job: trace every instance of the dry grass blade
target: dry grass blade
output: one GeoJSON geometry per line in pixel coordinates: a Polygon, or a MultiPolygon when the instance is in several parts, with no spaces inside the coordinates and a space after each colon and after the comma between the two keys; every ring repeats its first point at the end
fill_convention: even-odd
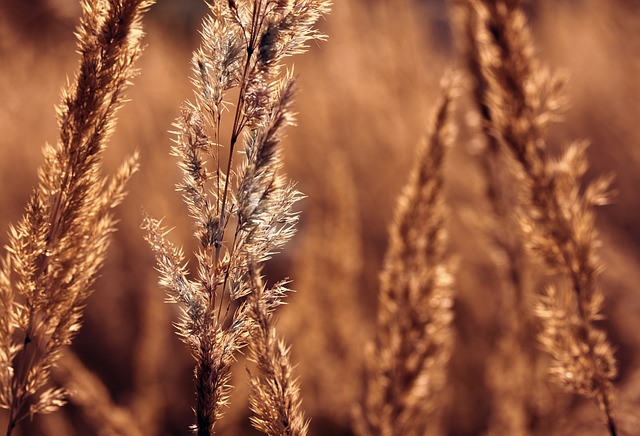
{"type": "Polygon", "coordinates": [[[136,343],[136,351],[133,358],[134,364],[133,371],[133,393],[131,401],[131,413],[135,416],[139,427],[145,429],[145,434],[150,436],[159,434],[162,427],[162,415],[170,401],[163,393],[166,387],[166,383],[163,376],[164,360],[167,353],[169,335],[167,331],[160,326],[169,326],[169,313],[161,298],[154,298],[157,294],[155,272],[149,271],[142,290],[145,300],[140,317],[141,321],[141,326],[136,343]]]}
{"type": "Polygon", "coordinates": [[[111,209],[123,199],[125,183],[137,168],[137,156],[132,157],[110,181],[100,174],[101,155],[115,123],[116,111],[123,102],[125,88],[135,72],[133,66],[141,51],[141,16],[153,1],[133,0],[111,0],[107,2],[82,2],[83,16],[78,32],[78,42],[81,59],[75,82],[63,92],[63,100],[58,109],[60,138],[56,146],[45,146],[45,161],[39,172],[40,183],[32,195],[23,218],[10,232],[9,253],[2,267],[0,293],[2,309],[0,327],[0,406],[10,410],[8,436],[19,422],[33,414],[53,411],[64,402],[64,390],[46,387],[51,370],[79,328],[83,308],[105,256],[110,234],[115,229],[111,209]]]}
{"type": "Polygon", "coordinates": [[[593,207],[606,201],[607,180],[599,180],[583,189],[580,185],[587,167],[583,145],[571,146],[562,158],[556,161],[550,154],[545,141],[545,131],[561,103],[560,80],[540,69],[534,57],[525,18],[516,1],[470,1],[477,23],[475,38],[481,43],[481,68],[475,71],[488,88],[485,104],[490,113],[488,117],[491,133],[507,147],[519,165],[518,173],[523,186],[523,213],[519,220],[529,248],[539,256],[553,272],[562,275],[566,280],[550,288],[538,301],[536,312],[544,325],[539,339],[553,358],[552,376],[566,389],[595,400],[603,412],[611,434],[616,434],[612,408],[613,394],[612,381],[616,374],[616,362],[605,334],[595,324],[601,317],[600,312],[603,296],[595,282],[600,270],[594,251],[598,244],[594,223],[593,207]]]}
{"type": "Polygon", "coordinates": [[[203,45],[193,56],[194,85],[197,89],[197,101],[184,106],[182,115],[176,124],[176,143],[172,151],[179,159],[184,178],[178,187],[196,224],[195,234],[200,244],[197,256],[199,264],[197,279],[189,279],[181,251],[168,242],[158,221],[146,217],[144,226],[148,231],[147,239],[156,253],[163,286],[167,288],[172,299],[184,305],[185,311],[177,332],[191,348],[196,360],[196,429],[199,435],[211,435],[228,399],[230,370],[235,353],[245,345],[249,328],[245,306],[236,307],[252,290],[249,270],[267,260],[291,238],[297,218],[291,207],[301,196],[281,173],[280,141],[285,127],[293,122],[291,109],[295,82],[291,74],[283,74],[283,58],[304,52],[308,41],[323,38],[313,27],[316,21],[329,10],[329,2],[324,0],[297,0],[285,2],[266,0],[242,0],[212,3],[202,31],[203,45]],[[222,154],[222,116],[227,106],[224,99],[233,87],[238,91],[225,164],[222,154]],[[243,144],[244,159],[234,166],[234,156],[239,143],[243,144]],[[210,169],[205,159],[213,160],[210,169]]]}
{"type": "MultiPolygon", "coordinates": [[[[437,396],[444,387],[447,365],[452,351],[453,341],[452,327],[453,315],[452,309],[453,301],[451,268],[445,254],[446,242],[445,220],[446,216],[443,195],[443,164],[446,151],[453,141],[452,112],[453,77],[447,77],[443,96],[437,107],[428,140],[419,150],[415,166],[398,204],[394,223],[390,230],[390,242],[381,277],[378,314],[377,337],[368,357],[365,400],[357,424],[358,433],[365,435],[412,435],[423,434],[428,419],[437,407],[437,396]]],[[[438,427],[435,419],[431,426],[438,427]]]]}

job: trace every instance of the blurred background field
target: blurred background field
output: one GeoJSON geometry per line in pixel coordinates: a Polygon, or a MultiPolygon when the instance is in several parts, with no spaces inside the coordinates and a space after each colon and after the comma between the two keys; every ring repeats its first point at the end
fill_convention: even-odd
{"type": "MultiPolygon", "coordinates": [[[[330,38],[293,61],[300,85],[296,100],[297,126],[289,129],[285,143],[287,172],[307,197],[300,204],[301,219],[295,239],[267,267],[270,280],[289,277],[295,290],[280,313],[279,328],[287,339],[302,382],[303,406],[311,420],[311,434],[350,434],[350,413],[362,394],[362,356],[365,343],[372,338],[379,275],[396,198],[406,180],[416,146],[426,132],[429,111],[437,99],[439,81],[446,68],[463,68],[447,2],[430,0],[335,0],[333,11],[319,26],[330,38]]],[[[185,435],[192,420],[192,359],[172,331],[178,308],[163,304],[164,293],[158,286],[153,257],[139,229],[144,209],[174,228],[170,237],[188,252],[194,245],[188,213],[174,187],[180,176],[175,159],[169,156],[171,126],[183,100],[193,97],[189,80],[191,51],[199,45],[197,31],[207,6],[199,0],[159,0],[146,17],[147,47],[138,65],[140,72],[128,94],[131,101],[121,110],[117,130],[106,153],[105,171],[111,171],[137,148],[141,153],[141,170],[130,183],[130,194],[117,211],[120,221],[105,268],[87,307],[83,327],[72,347],[83,363],[104,382],[114,402],[132,413],[149,435],[185,435]]],[[[619,361],[618,406],[621,434],[636,434],[640,396],[640,215],[640,5],[637,1],[541,0],[526,4],[540,58],[552,69],[566,73],[569,103],[562,122],[552,128],[551,143],[560,148],[575,139],[589,139],[590,178],[605,173],[615,173],[615,203],[597,210],[602,246],[605,325],[619,361]]],[[[489,368],[502,329],[500,284],[504,279],[504,261],[490,242],[491,214],[478,157],[484,145],[466,80],[456,115],[459,136],[447,162],[450,250],[458,265],[455,308],[456,345],[445,398],[444,427],[446,435],[472,435],[486,432],[501,400],[493,391],[489,368]]],[[[56,141],[57,129],[54,106],[59,100],[61,87],[77,66],[73,33],[80,10],[75,0],[0,0],[0,230],[18,220],[36,179],[43,143],[56,141]]],[[[596,409],[589,402],[562,394],[552,387],[537,388],[546,398],[531,412],[529,426],[533,434],[605,434],[596,409]]],[[[93,420],[72,404],[54,415],[37,417],[22,428],[22,434],[73,435],[100,434],[93,420]]],[[[218,427],[220,434],[250,434],[245,381],[237,378],[229,411],[218,427]]],[[[539,355],[539,371],[545,372],[545,356],[539,355]]],[[[240,358],[238,375],[245,374],[240,358]]],[[[4,230],[0,242],[8,241],[4,230]]]]}

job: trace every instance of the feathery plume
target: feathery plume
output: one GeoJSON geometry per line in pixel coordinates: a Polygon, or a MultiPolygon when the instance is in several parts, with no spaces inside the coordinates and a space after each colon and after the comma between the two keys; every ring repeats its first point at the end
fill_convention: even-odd
{"type": "Polygon", "coordinates": [[[279,339],[274,325],[273,312],[280,305],[287,290],[281,282],[270,289],[265,288],[258,269],[252,268],[250,274],[253,285],[248,304],[248,311],[251,324],[249,344],[250,358],[257,366],[260,375],[250,375],[251,392],[250,397],[251,408],[254,413],[250,420],[256,429],[270,436],[288,435],[303,436],[307,434],[308,423],[301,408],[301,404],[299,384],[294,377],[289,355],[289,349],[283,341],[279,339]]]}
{"type": "Polygon", "coordinates": [[[117,109],[124,103],[124,91],[135,72],[133,66],[141,51],[141,15],[154,2],[146,0],[112,0],[96,2],[82,1],[83,16],[77,32],[81,62],[75,81],[64,91],[58,111],[60,136],[57,145],[44,147],[44,163],[39,172],[39,184],[31,197],[22,220],[10,230],[9,253],[3,262],[0,283],[1,318],[0,325],[0,406],[10,411],[7,435],[11,434],[17,424],[33,414],[51,412],[64,403],[65,390],[47,387],[51,371],[79,328],[83,308],[105,256],[110,234],[115,230],[112,208],[122,201],[126,182],[137,168],[137,155],[129,159],[112,179],[105,179],[100,172],[101,156],[114,126],[117,109]]]}
{"type": "Polygon", "coordinates": [[[588,167],[583,144],[572,145],[558,161],[552,157],[545,142],[545,131],[562,105],[561,80],[539,68],[524,17],[517,1],[497,1],[471,0],[471,4],[478,20],[476,38],[481,42],[480,55],[482,67],[477,73],[489,88],[485,101],[489,113],[490,129],[495,138],[508,149],[518,165],[518,175],[523,187],[523,212],[518,218],[529,249],[545,262],[551,272],[564,277],[562,282],[549,286],[536,305],[536,313],[543,323],[540,341],[553,358],[551,375],[567,390],[595,400],[602,411],[611,434],[616,434],[612,408],[613,396],[613,380],[616,374],[615,358],[605,335],[595,324],[601,318],[600,311],[603,295],[596,282],[600,269],[595,252],[598,242],[594,222],[593,207],[606,203],[609,179],[599,179],[583,189],[580,183],[588,167]]]}
{"type": "Polygon", "coordinates": [[[362,344],[366,342],[371,323],[365,314],[362,299],[358,291],[362,281],[361,275],[363,254],[360,216],[353,169],[343,149],[327,150],[326,159],[317,163],[323,174],[323,191],[315,194],[313,203],[307,212],[304,233],[301,238],[299,251],[294,260],[294,276],[298,292],[293,303],[284,310],[279,322],[300,361],[299,372],[302,385],[307,392],[314,392],[305,403],[305,410],[314,416],[327,416],[345,428],[350,426],[352,405],[356,403],[360,394],[360,386],[353,382],[361,373],[364,354],[362,344]],[[337,391],[334,386],[342,386],[337,391]]]}
{"type": "Polygon", "coordinates": [[[252,283],[248,274],[254,263],[258,267],[280,249],[292,235],[297,218],[291,207],[301,196],[281,173],[280,141],[285,127],[293,122],[291,109],[295,82],[293,76],[282,72],[283,58],[304,52],[308,41],[323,38],[313,26],[318,19],[329,11],[328,0],[236,0],[211,4],[201,32],[203,44],[193,55],[193,82],[196,89],[196,102],[185,104],[176,126],[176,142],[171,152],[179,158],[184,177],[178,187],[196,224],[195,234],[199,241],[197,278],[190,280],[182,252],[167,241],[159,221],[146,217],[143,225],[148,231],[147,239],[156,253],[162,284],[168,290],[171,300],[183,304],[184,312],[177,332],[192,349],[196,362],[196,430],[199,435],[211,435],[228,399],[230,370],[235,353],[246,344],[249,326],[247,306],[241,301],[252,292],[252,283]],[[222,149],[222,116],[230,105],[224,99],[233,87],[238,90],[225,165],[222,149]],[[239,164],[233,160],[240,140],[244,156],[239,164]]]}
{"type": "Polygon", "coordinates": [[[445,220],[446,215],[443,197],[443,163],[446,151],[453,141],[453,129],[451,121],[453,93],[453,77],[447,76],[443,88],[443,96],[436,108],[429,138],[418,151],[418,158],[397,207],[395,219],[390,231],[390,242],[381,276],[376,342],[369,350],[365,398],[356,424],[358,433],[364,435],[404,435],[421,434],[425,431],[426,421],[436,408],[436,395],[442,391],[446,377],[446,369],[453,347],[452,323],[453,319],[452,307],[453,303],[451,267],[445,254],[446,240],[445,220]]]}
{"type": "MultiPolygon", "coordinates": [[[[487,380],[492,392],[493,404],[488,434],[509,434],[526,436],[532,433],[532,422],[538,427],[545,420],[540,419],[540,405],[548,395],[545,375],[541,378],[537,366],[539,354],[532,344],[535,339],[535,319],[529,303],[534,291],[531,282],[532,265],[520,234],[518,221],[512,212],[512,207],[517,201],[517,184],[506,155],[491,130],[492,113],[487,103],[489,86],[482,72],[482,42],[477,38],[479,19],[471,3],[466,0],[455,0],[454,5],[454,16],[460,36],[467,68],[473,79],[473,100],[481,117],[484,146],[480,154],[480,165],[487,184],[485,192],[493,213],[493,223],[488,235],[497,254],[504,261],[496,264],[496,269],[504,276],[498,289],[501,304],[499,321],[502,334],[498,339],[496,348],[487,365],[487,380]]],[[[549,403],[554,399],[546,398],[549,403]]]]}
{"type": "Polygon", "coordinates": [[[112,435],[141,436],[143,432],[137,422],[128,410],[124,409],[113,403],[111,396],[107,388],[96,375],[91,372],[74,353],[66,353],[59,363],[54,372],[54,378],[70,393],[69,398],[70,402],[80,408],[98,434],[103,435],[112,435]]]}

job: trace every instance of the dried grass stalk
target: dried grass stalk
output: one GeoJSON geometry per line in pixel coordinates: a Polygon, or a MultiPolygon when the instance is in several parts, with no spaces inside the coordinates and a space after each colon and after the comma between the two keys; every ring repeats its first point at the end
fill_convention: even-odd
{"type": "Polygon", "coordinates": [[[51,388],[47,385],[51,370],[79,328],[83,308],[105,256],[110,234],[114,229],[112,210],[123,198],[125,184],[137,167],[137,155],[128,160],[112,179],[103,178],[100,171],[101,156],[114,126],[116,111],[123,102],[125,88],[135,72],[133,66],[141,51],[140,41],[142,34],[140,20],[143,13],[153,2],[143,0],[112,0],[95,2],[83,1],[83,17],[77,33],[81,61],[75,82],[64,91],[62,104],[58,107],[60,135],[57,145],[44,147],[45,161],[39,172],[40,181],[27,206],[24,216],[17,226],[11,228],[7,255],[0,271],[0,406],[10,411],[8,436],[19,422],[36,413],[51,412],[64,403],[64,389],[51,388]]]}
{"type": "Polygon", "coordinates": [[[438,406],[438,395],[443,389],[446,378],[446,370],[453,346],[452,322],[453,318],[452,307],[453,303],[451,267],[445,253],[447,236],[445,228],[446,210],[443,197],[443,164],[446,151],[453,141],[452,112],[452,77],[447,77],[443,96],[436,109],[430,135],[419,150],[415,166],[398,204],[394,222],[390,230],[390,241],[381,278],[376,341],[369,349],[364,405],[358,415],[357,432],[364,435],[412,435],[423,434],[428,420],[438,406]]]}
{"type": "Polygon", "coordinates": [[[599,179],[582,189],[581,182],[587,168],[584,144],[573,144],[559,160],[551,156],[545,140],[546,129],[562,104],[561,79],[542,70],[536,61],[525,17],[516,1],[489,1],[471,0],[471,4],[478,21],[475,37],[481,45],[479,56],[482,68],[477,71],[489,89],[484,103],[489,111],[490,129],[495,138],[508,149],[518,165],[517,170],[523,189],[523,214],[518,218],[528,246],[547,265],[551,272],[561,275],[565,280],[548,288],[546,293],[537,300],[536,312],[544,325],[539,340],[553,358],[552,376],[565,389],[592,399],[598,404],[604,415],[611,434],[616,433],[612,412],[613,380],[616,375],[616,363],[605,333],[595,326],[599,319],[603,296],[595,281],[601,269],[594,253],[598,243],[594,222],[593,208],[606,202],[609,179],[599,179]]]}
{"type": "Polygon", "coordinates": [[[488,230],[492,246],[501,262],[496,262],[496,268],[503,277],[497,290],[500,294],[499,324],[502,331],[494,353],[487,363],[487,381],[492,393],[492,411],[489,424],[488,434],[506,434],[526,436],[532,433],[533,422],[538,429],[546,421],[540,417],[547,411],[540,410],[542,405],[555,403],[556,410],[561,410],[557,400],[549,397],[548,388],[545,384],[548,377],[538,371],[539,352],[532,346],[535,339],[535,319],[530,302],[533,295],[533,285],[531,281],[532,261],[527,254],[524,242],[520,235],[518,219],[512,212],[513,205],[517,203],[518,190],[515,176],[510,169],[509,158],[492,132],[492,112],[488,105],[489,85],[482,71],[482,43],[477,37],[479,20],[472,4],[466,0],[455,0],[454,16],[468,70],[473,78],[473,100],[481,117],[484,146],[480,154],[480,165],[487,184],[486,195],[493,213],[493,222],[488,230]]]}
{"type": "Polygon", "coordinates": [[[252,323],[249,342],[250,358],[257,366],[259,375],[250,375],[251,392],[249,401],[254,414],[251,418],[252,425],[258,430],[270,436],[290,435],[295,436],[303,436],[307,434],[309,424],[302,411],[299,384],[294,377],[289,355],[289,349],[284,342],[278,338],[274,323],[273,312],[281,302],[287,290],[281,282],[268,290],[262,282],[259,271],[251,269],[253,285],[248,304],[248,313],[252,323]]]}
{"type": "Polygon", "coordinates": [[[177,137],[173,152],[179,159],[184,178],[178,187],[196,224],[195,235],[199,241],[197,278],[190,280],[182,252],[165,239],[165,232],[158,221],[146,217],[144,226],[149,232],[147,238],[156,253],[162,283],[172,300],[183,304],[184,313],[177,332],[191,348],[196,360],[196,429],[199,435],[211,435],[228,399],[230,370],[235,353],[246,344],[249,325],[245,306],[233,308],[253,290],[248,274],[254,262],[258,267],[280,249],[292,235],[297,216],[292,213],[292,206],[301,196],[281,173],[280,141],[285,127],[292,122],[291,104],[294,93],[294,80],[291,74],[282,74],[283,58],[305,51],[307,41],[322,38],[312,25],[330,9],[327,0],[232,0],[212,3],[202,31],[203,45],[193,56],[194,83],[197,90],[197,102],[185,104],[182,115],[176,124],[177,137]],[[222,153],[222,116],[228,106],[224,99],[232,88],[239,92],[229,139],[226,165],[222,153]],[[244,157],[239,165],[234,165],[234,155],[240,140],[243,145],[244,157]],[[209,169],[206,158],[213,160],[209,169]]]}

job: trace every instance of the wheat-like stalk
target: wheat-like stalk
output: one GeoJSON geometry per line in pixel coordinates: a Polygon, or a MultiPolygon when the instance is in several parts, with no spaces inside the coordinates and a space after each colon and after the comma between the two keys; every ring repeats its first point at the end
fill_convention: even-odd
{"type": "Polygon", "coordinates": [[[203,45],[193,56],[194,83],[197,90],[197,102],[185,104],[182,115],[176,124],[177,137],[173,152],[179,159],[184,178],[178,187],[196,224],[196,236],[200,242],[197,279],[188,278],[183,253],[166,240],[159,221],[146,217],[144,225],[149,231],[147,238],[156,253],[163,286],[167,288],[172,299],[183,304],[185,312],[177,332],[192,349],[196,362],[196,429],[199,435],[211,435],[228,399],[231,364],[237,351],[246,344],[250,324],[245,305],[234,311],[233,305],[252,292],[253,286],[248,274],[255,264],[257,269],[291,237],[297,217],[291,207],[301,196],[281,173],[280,141],[285,127],[293,122],[291,108],[295,82],[292,74],[282,74],[283,58],[304,52],[308,41],[322,37],[312,26],[330,8],[327,0],[230,0],[211,4],[202,32],[203,45]],[[226,163],[222,155],[222,122],[227,104],[224,99],[231,89],[237,89],[238,95],[233,115],[226,163]],[[244,156],[239,166],[233,164],[238,142],[242,141],[244,156]],[[208,169],[206,157],[214,161],[208,169]]]}
{"type": "Polygon", "coordinates": [[[489,85],[486,78],[482,73],[482,44],[477,37],[479,21],[472,4],[466,0],[455,0],[454,14],[468,71],[473,79],[473,100],[481,117],[484,146],[480,155],[480,164],[486,184],[486,193],[494,218],[489,237],[494,249],[503,261],[495,267],[503,271],[504,278],[498,289],[501,305],[499,323],[503,332],[498,339],[495,353],[488,363],[488,382],[492,391],[493,405],[488,434],[516,434],[524,436],[531,434],[531,423],[540,403],[553,400],[546,397],[536,369],[537,351],[530,346],[535,334],[533,312],[530,307],[532,287],[528,280],[531,275],[531,261],[527,255],[524,242],[520,236],[519,227],[516,216],[511,211],[517,199],[517,184],[506,155],[503,151],[498,140],[492,133],[492,112],[488,105],[489,85]]]}
{"type": "Polygon", "coordinates": [[[396,209],[394,222],[390,230],[390,242],[381,276],[376,341],[368,352],[365,400],[357,422],[358,433],[365,435],[404,435],[423,434],[429,417],[437,407],[437,396],[444,388],[447,364],[453,348],[452,319],[453,300],[451,267],[445,253],[447,235],[445,228],[446,210],[443,197],[443,164],[446,151],[453,141],[452,112],[453,89],[452,78],[448,77],[443,96],[435,110],[434,119],[428,139],[418,151],[416,163],[396,209]]]}
{"type": "Polygon", "coordinates": [[[552,376],[566,389],[595,400],[604,414],[611,434],[616,433],[612,410],[613,392],[612,381],[616,374],[616,365],[612,350],[603,331],[597,328],[603,296],[596,282],[600,269],[595,252],[598,242],[594,222],[593,206],[606,203],[609,180],[601,178],[582,189],[581,182],[587,168],[583,144],[572,145],[560,159],[553,159],[546,145],[545,132],[562,102],[561,81],[540,68],[535,57],[525,18],[518,1],[488,1],[472,0],[471,4],[478,20],[475,37],[481,43],[480,60],[482,67],[476,72],[489,87],[485,102],[489,115],[491,133],[509,149],[518,166],[520,180],[524,188],[523,203],[524,213],[518,218],[529,248],[539,256],[551,270],[565,278],[563,282],[548,287],[547,292],[538,299],[536,313],[543,323],[540,341],[553,358],[552,376]]]}
{"type": "Polygon", "coordinates": [[[60,357],[64,346],[70,344],[79,327],[83,308],[105,256],[110,233],[114,231],[114,220],[111,209],[123,199],[125,184],[137,167],[137,155],[128,160],[113,178],[105,179],[100,172],[101,155],[114,126],[116,111],[123,102],[125,88],[135,72],[133,66],[141,51],[141,15],[153,2],[144,0],[111,0],[107,1],[82,1],[83,17],[77,33],[81,62],[75,81],[64,92],[58,111],[60,136],[56,146],[45,146],[44,151],[45,161],[39,172],[39,184],[32,195],[22,220],[10,230],[9,252],[2,264],[0,276],[0,406],[10,411],[7,435],[11,434],[17,423],[34,414],[53,411],[64,402],[65,390],[48,387],[49,373],[60,357]]]}
{"type": "Polygon", "coordinates": [[[256,429],[270,436],[290,435],[295,436],[303,436],[307,434],[309,422],[305,419],[301,404],[299,384],[293,375],[293,369],[289,355],[289,349],[283,340],[279,339],[274,324],[273,311],[280,305],[287,290],[282,282],[271,288],[265,288],[259,271],[255,268],[250,268],[250,279],[253,284],[248,304],[248,315],[251,320],[249,340],[250,359],[257,364],[259,375],[250,374],[251,393],[250,404],[254,414],[250,420],[256,429]]]}

